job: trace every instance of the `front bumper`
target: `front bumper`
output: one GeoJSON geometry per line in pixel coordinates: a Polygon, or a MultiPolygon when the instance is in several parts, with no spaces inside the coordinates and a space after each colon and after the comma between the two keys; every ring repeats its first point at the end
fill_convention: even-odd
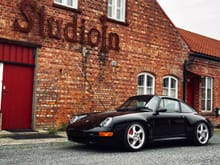
{"type": "Polygon", "coordinates": [[[107,143],[105,144],[112,143],[113,143],[117,141],[116,137],[113,132],[109,129],[106,129],[98,127],[93,129],[87,130],[77,130],[73,128],[69,127],[68,126],[66,131],[67,133],[68,140],[75,142],[86,144],[103,143],[107,143]],[[100,137],[100,132],[103,133],[107,132],[109,134],[105,134],[108,136],[103,136],[102,133],[100,137]]]}

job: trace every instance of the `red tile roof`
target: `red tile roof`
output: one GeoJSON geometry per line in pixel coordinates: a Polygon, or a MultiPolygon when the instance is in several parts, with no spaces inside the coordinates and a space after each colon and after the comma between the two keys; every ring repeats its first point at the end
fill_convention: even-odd
{"type": "Polygon", "coordinates": [[[219,57],[220,59],[220,41],[215,39],[210,38],[202,35],[191,32],[178,28],[179,29],[177,29],[185,41],[188,45],[191,52],[204,54],[210,56],[219,57]]]}

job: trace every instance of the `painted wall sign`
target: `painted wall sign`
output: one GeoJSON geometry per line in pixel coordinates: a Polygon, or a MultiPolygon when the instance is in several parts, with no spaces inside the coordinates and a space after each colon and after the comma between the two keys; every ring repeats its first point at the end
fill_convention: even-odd
{"type": "Polygon", "coordinates": [[[20,10],[24,20],[15,19],[14,24],[14,29],[19,32],[26,33],[30,33],[34,27],[35,18],[37,19],[39,24],[38,26],[39,30],[39,35],[43,38],[47,37],[59,40],[63,37],[66,41],[71,42],[77,42],[83,45],[88,45],[92,47],[100,46],[100,52],[106,53],[110,50],[114,50],[119,51],[120,47],[119,48],[120,39],[118,34],[113,32],[107,33],[108,26],[106,25],[107,21],[106,16],[101,16],[100,20],[101,24],[101,31],[95,27],[88,29],[88,33],[86,35],[86,25],[85,27],[86,19],[80,19],[80,25],[77,25],[78,19],[77,14],[73,15],[72,22],[63,22],[63,20],[56,19],[55,17],[47,15],[46,11],[44,6],[39,6],[36,1],[28,0],[23,0],[20,5],[20,10]],[[80,30],[77,32],[78,26],[80,30]],[[79,33],[79,36],[76,34],[79,33]]]}

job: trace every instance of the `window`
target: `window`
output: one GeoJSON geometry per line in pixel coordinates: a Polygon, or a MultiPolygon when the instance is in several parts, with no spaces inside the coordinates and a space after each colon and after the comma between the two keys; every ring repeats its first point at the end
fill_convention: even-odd
{"type": "Polygon", "coordinates": [[[202,91],[202,111],[204,112],[208,112],[212,111],[213,95],[213,79],[209,77],[205,77],[203,78],[202,79],[201,89],[202,91]]]}
{"type": "Polygon", "coordinates": [[[57,4],[67,7],[73,8],[76,9],[78,8],[78,0],[54,0],[54,3],[57,4]]]}
{"type": "Polygon", "coordinates": [[[115,20],[123,22],[125,22],[125,14],[126,8],[125,10],[126,6],[126,0],[108,0],[108,17],[115,20]]]}
{"type": "Polygon", "coordinates": [[[149,94],[154,94],[155,80],[154,76],[148,73],[142,73],[138,75],[138,89],[137,93],[138,95],[149,94]]]}
{"type": "Polygon", "coordinates": [[[163,83],[163,95],[168,96],[174,97],[177,98],[178,96],[178,81],[175,77],[171,76],[166,76],[165,78],[164,76],[163,83]]]}
{"type": "Polygon", "coordinates": [[[196,111],[184,103],[181,103],[181,112],[186,113],[191,113],[196,111]]]}
{"type": "Polygon", "coordinates": [[[164,108],[168,110],[166,111],[169,113],[179,112],[179,108],[180,110],[179,105],[179,101],[168,99],[162,99],[160,104],[160,108],[164,108]]]}

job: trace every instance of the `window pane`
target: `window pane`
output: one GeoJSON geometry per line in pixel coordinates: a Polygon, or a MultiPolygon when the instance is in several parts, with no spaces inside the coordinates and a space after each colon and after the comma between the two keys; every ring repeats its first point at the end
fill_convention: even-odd
{"type": "Polygon", "coordinates": [[[144,84],[144,75],[140,75],[138,78],[138,85],[139,85],[143,86],[144,84]]]}
{"type": "Polygon", "coordinates": [[[73,0],[67,0],[67,5],[72,6],[73,6],[73,0]]]}
{"type": "Polygon", "coordinates": [[[168,82],[169,84],[169,79],[167,78],[166,77],[163,81],[163,87],[169,87],[168,82]]]}
{"type": "Polygon", "coordinates": [[[207,109],[205,107],[205,100],[202,100],[202,110],[203,110],[207,109]]]}
{"type": "Polygon", "coordinates": [[[168,89],[167,88],[163,88],[163,95],[168,96],[168,89]]]}
{"type": "Polygon", "coordinates": [[[55,0],[55,2],[62,3],[62,0],[55,0]]]}
{"type": "Polygon", "coordinates": [[[183,103],[181,103],[181,112],[186,113],[190,113],[195,111],[192,109],[192,108],[187,105],[183,103]]]}
{"type": "Polygon", "coordinates": [[[108,17],[109,17],[116,20],[123,21],[125,20],[125,10],[126,12],[125,7],[126,7],[125,2],[126,4],[125,0],[108,0],[108,17]]]}
{"type": "Polygon", "coordinates": [[[170,96],[172,97],[176,97],[176,89],[171,89],[170,96]]]}
{"type": "Polygon", "coordinates": [[[61,4],[59,5],[67,6],[72,8],[76,8],[77,9],[78,0],[54,0],[54,2],[61,4]]]}
{"type": "Polygon", "coordinates": [[[211,96],[212,90],[211,89],[207,89],[207,99],[211,99],[212,97],[211,96]]]}
{"type": "Polygon", "coordinates": [[[165,105],[165,107],[167,110],[167,112],[179,112],[179,102],[174,100],[164,99],[165,103],[164,101],[165,105]]]}
{"type": "Polygon", "coordinates": [[[211,100],[208,100],[207,103],[207,110],[210,111],[211,111],[211,100]]]}
{"type": "Polygon", "coordinates": [[[207,88],[211,89],[212,87],[212,79],[211,78],[207,78],[207,88]]]}
{"type": "Polygon", "coordinates": [[[202,99],[205,99],[206,95],[204,94],[206,93],[205,88],[202,88],[202,99]]]}
{"type": "Polygon", "coordinates": [[[112,6],[108,6],[108,16],[111,17],[112,17],[112,6]]]}
{"type": "Polygon", "coordinates": [[[171,78],[171,88],[176,88],[176,80],[171,78]]]}
{"type": "Polygon", "coordinates": [[[108,0],[108,4],[111,5],[112,5],[112,0],[108,0]]]}
{"type": "Polygon", "coordinates": [[[212,100],[213,84],[213,79],[209,77],[205,77],[203,78],[202,79],[202,86],[201,90],[202,94],[202,101],[201,99],[202,105],[202,110],[205,111],[212,111],[212,104],[213,100],[212,100]]]}
{"type": "Polygon", "coordinates": [[[143,95],[144,93],[144,87],[138,87],[138,95],[143,95]]]}
{"type": "Polygon", "coordinates": [[[146,94],[153,94],[152,89],[153,88],[147,88],[146,94]]]}
{"type": "Polygon", "coordinates": [[[147,76],[147,82],[146,83],[148,84],[145,84],[149,87],[152,87],[153,85],[153,78],[151,76],[147,76]]]}
{"type": "Polygon", "coordinates": [[[117,0],[117,7],[121,8],[121,0],[117,0]]]}
{"type": "Polygon", "coordinates": [[[206,79],[204,77],[202,80],[202,87],[206,87],[205,86],[206,79]]]}
{"type": "Polygon", "coordinates": [[[117,11],[117,17],[116,15],[117,19],[119,19],[120,21],[121,17],[121,12],[118,8],[117,11]]]}
{"type": "Polygon", "coordinates": [[[159,108],[164,108],[164,100],[162,99],[160,103],[159,108]]]}

